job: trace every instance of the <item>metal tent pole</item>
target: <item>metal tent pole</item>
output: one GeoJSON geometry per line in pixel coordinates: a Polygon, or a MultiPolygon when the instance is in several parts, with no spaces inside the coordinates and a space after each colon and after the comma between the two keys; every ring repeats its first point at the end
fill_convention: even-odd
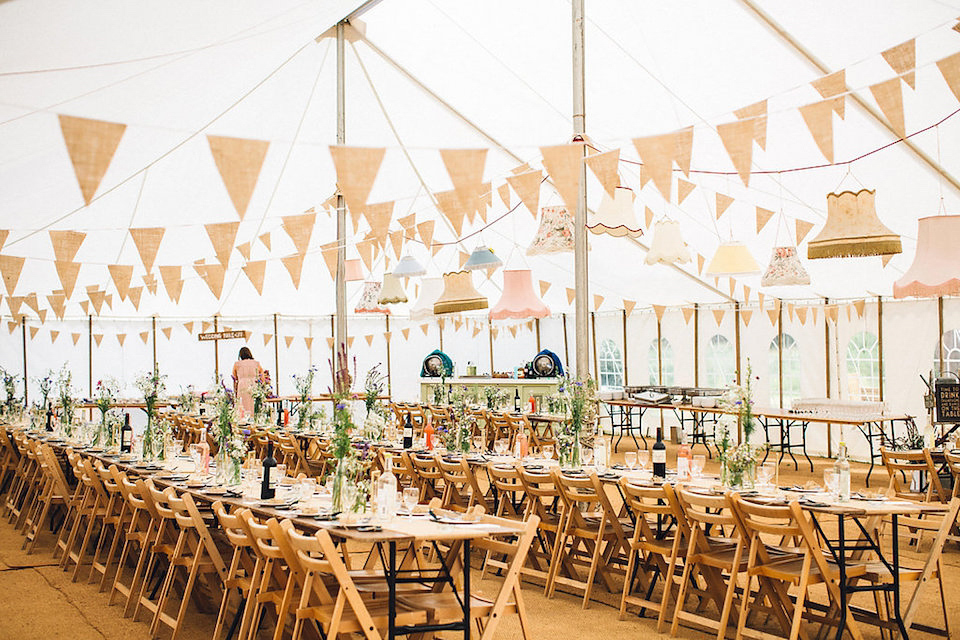
{"type": "Polygon", "coordinates": [[[27,341],[26,334],[27,330],[26,323],[26,316],[21,316],[22,344],[23,368],[24,401],[24,407],[25,409],[29,407],[28,396],[28,380],[27,347],[27,341]]]}
{"type": "MultiPolygon", "coordinates": [[[[347,346],[346,293],[345,276],[346,246],[346,209],[344,199],[338,188],[337,197],[337,265],[335,283],[336,309],[335,344],[333,363],[336,368],[336,353],[338,349],[343,349],[346,354],[347,346]]],[[[346,143],[345,80],[345,41],[344,34],[345,22],[339,22],[336,27],[337,77],[337,92],[336,96],[337,112],[337,144],[342,145],[346,143]]]]}
{"type": "Polygon", "coordinates": [[[279,383],[280,379],[279,366],[279,351],[278,342],[279,338],[278,329],[278,315],[274,312],[273,317],[274,343],[275,367],[273,375],[275,381],[274,383],[276,395],[280,397],[279,383]]]}
{"type": "MultiPolygon", "coordinates": [[[[589,297],[588,270],[588,251],[586,233],[586,163],[580,163],[578,196],[574,222],[575,324],[576,376],[583,377],[589,375],[588,301],[589,297]]],[[[573,86],[573,125],[575,137],[582,140],[585,132],[585,75],[584,52],[584,0],[572,0],[572,64],[573,86]]],[[[583,153],[587,152],[584,144],[583,153]]]]}

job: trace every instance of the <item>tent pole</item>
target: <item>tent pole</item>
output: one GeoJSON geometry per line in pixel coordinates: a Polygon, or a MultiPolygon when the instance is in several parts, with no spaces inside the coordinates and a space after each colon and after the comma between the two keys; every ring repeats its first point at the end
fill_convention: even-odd
{"type": "Polygon", "coordinates": [[[879,399],[882,403],[884,399],[884,359],[883,355],[884,351],[883,344],[883,310],[882,297],[877,295],[878,313],[877,323],[878,325],[878,349],[879,381],[879,399]]]}
{"type": "MultiPolygon", "coordinates": [[[[908,138],[903,138],[895,132],[886,119],[874,108],[854,91],[850,91],[845,87],[853,101],[872,117],[878,124],[899,140],[918,158],[930,169],[947,181],[955,190],[960,191],[960,182],[950,173],[908,138]]],[[[775,20],[752,0],[739,0],[750,11],[766,26],[789,45],[820,72],[825,75],[832,73],[830,68],[797,40],[775,20]]]]}
{"type": "Polygon", "coordinates": [[[624,386],[628,386],[628,358],[627,335],[627,317],[625,309],[622,312],[622,330],[623,352],[623,374],[624,386]]]}
{"type": "Polygon", "coordinates": [[[779,407],[782,409],[784,405],[783,392],[783,342],[782,313],[782,304],[777,308],[778,314],[777,322],[778,334],[778,369],[779,407]]]}
{"type": "Polygon", "coordinates": [[[591,331],[594,372],[597,377],[597,381],[599,385],[599,370],[597,356],[596,337],[595,316],[594,312],[590,312],[590,327],[591,331]]]}
{"type": "Polygon", "coordinates": [[[25,409],[29,407],[28,396],[28,369],[27,358],[26,317],[25,315],[21,317],[22,343],[23,369],[24,401],[24,407],[25,409]]]}
{"type": "MultiPolygon", "coordinates": [[[[586,233],[586,210],[587,192],[585,163],[581,163],[579,172],[578,191],[574,223],[574,255],[576,376],[584,379],[589,375],[588,310],[589,291],[588,272],[588,253],[586,233]]],[[[573,115],[574,141],[582,141],[585,133],[585,75],[584,52],[584,0],[572,0],[572,41],[573,115]]],[[[594,347],[594,367],[596,370],[596,355],[594,347]]],[[[585,143],[582,147],[582,153],[586,153],[585,143]]],[[[599,375],[595,369],[594,374],[599,375]]]]}
{"type": "Polygon", "coordinates": [[[536,317],[535,321],[536,341],[536,345],[537,353],[541,352],[541,342],[540,323],[540,319],[536,317]]]}
{"type": "Polygon", "coordinates": [[[331,314],[330,319],[330,325],[331,337],[334,341],[331,347],[331,356],[330,360],[331,364],[331,373],[334,374],[335,373],[336,359],[336,339],[335,316],[331,314]]]}
{"type": "MultiPolygon", "coordinates": [[[[333,362],[335,370],[337,363],[336,352],[341,348],[346,355],[347,345],[346,299],[345,274],[346,248],[346,209],[344,199],[338,188],[337,199],[337,265],[335,282],[336,310],[335,342],[333,362]]],[[[336,27],[337,75],[337,145],[346,144],[345,77],[345,41],[344,34],[345,22],[339,22],[336,27]]]]}
{"type": "Polygon", "coordinates": [[[153,365],[154,370],[158,369],[157,368],[157,359],[156,336],[156,314],[151,319],[152,343],[153,365]]]}
{"type": "Polygon", "coordinates": [[[568,341],[567,326],[567,314],[564,312],[562,315],[563,335],[564,341],[564,345],[565,361],[567,368],[567,372],[569,373],[570,360],[569,353],[568,341]]]}
{"type": "MultiPolygon", "coordinates": [[[[214,346],[215,370],[215,378],[219,381],[220,378],[219,373],[219,340],[213,340],[214,346]]],[[[218,325],[218,315],[213,315],[213,327],[215,333],[219,330],[218,325]]]]}
{"type": "Polygon", "coordinates": [[[385,337],[386,353],[387,395],[392,398],[392,383],[391,362],[390,333],[390,316],[386,314],[384,315],[385,321],[385,337]]]}
{"type": "Polygon", "coordinates": [[[93,347],[92,320],[92,315],[88,314],[88,379],[89,397],[93,398],[93,385],[92,378],[93,380],[92,369],[93,347]]]}
{"type": "Polygon", "coordinates": [[[662,330],[661,321],[658,317],[657,322],[657,361],[658,385],[663,385],[662,366],[662,330]]]}
{"type": "MultiPolygon", "coordinates": [[[[825,383],[826,398],[830,398],[831,394],[831,374],[830,341],[829,320],[827,316],[827,306],[830,298],[824,297],[824,311],[823,315],[824,319],[825,358],[825,370],[826,374],[825,383]]],[[[832,459],[832,424],[827,422],[827,457],[832,459]]]]}
{"type": "Polygon", "coordinates": [[[279,367],[279,352],[278,341],[279,337],[278,332],[278,316],[275,312],[273,315],[274,343],[275,367],[274,372],[276,395],[281,395],[279,392],[279,382],[280,378],[279,367]]]}
{"type": "MultiPolygon", "coordinates": [[[[742,384],[741,365],[741,353],[740,306],[739,302],[734,302],[735,320],[735,345],[736,367],[736,382],[738,386],[742,384]]],[[[743,427],[742,422],[738,419],[738,441],[742,442],[744,437],[742,429],[743,427]]]]}
{"type": "Polygon", "coordinates": [[[944,309],[943,298],[942,296],[938,296],[938,360],[938,375],[943,372],[944,349],[943,345],[944,325],[944,309]]]}
{"type": "Polygon", "coordinates": [[[494,370],[494,355],[493,342],[492,325],[492,321],[488,321],[488,337],[489,347],[490,369],[490,374],[493,378],[494,370]]]}
{"type": "Polygon", "coordinates": [[[693,316],[694,322],[694,386],[699,387],[699,308],[699,304],[695,303],[693,316]]]}

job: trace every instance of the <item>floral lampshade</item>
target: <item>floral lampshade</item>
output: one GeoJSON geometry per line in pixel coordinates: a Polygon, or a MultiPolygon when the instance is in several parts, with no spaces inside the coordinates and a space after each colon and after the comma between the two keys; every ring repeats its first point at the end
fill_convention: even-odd
{"type": "Polygon", "coordinates": [[[422,279],[419,298],[410,309],[410,316],[411,320],[419,320],[434,316],[434,305],[443,292],[443,279],[438,277],[432,277],[422,279]]]}
{"type": "Polygon", "coordinates": [[[345,281],[347,282],[364,280],[363,268],[361,259],[350,259],[345,261],[345,281]]]}
{"type": "Polygon", "coordinates": [[[665,219],[656,222],[653,227],[653,237],[650,248],[645,258],[645,263],[649,265],[658,264],[683,264],[691,262],[691,255],[682,237],[680,224],[673,220],[665,219]]]}
{"type": "Polygon", "coordinates": [[[493,269],[502,265],[502,260],[494,254],[494,252],[484,245],[474,250],[466,262],[462,267],[467,270],[493,269]]]}
{"type": "Polygon", "coordinates": [[[739,242],[731,241],[720,244],[705,272],[709,276],[743,276],[756,275],[760,273],[760,268],[746,246],[739,242]]]}
{"type": "Polygon", "coordinates": [[[905,274],[893,284],[893,292],[895,299],[910,296],[939,296],[960,294],[960,252],[956,251],[955,243],[960,234],[960,215],[943,215],[918,219],[918,236],[916,253],[912,264],[905,274]]]}
{"type": "Polygon", "coordinates": [[[549,309],[536,295],[533,288],[531,271],[528,269],[504,270],[504,286],[502,295],[499,301],[489,314],[491,319],[508,319],[541,318],[549,315],[549,309]]]}
{"type": "Polygon", "coordinates": [[[625,187],[616,187],[613,199],[605,191],[596,214],[586,227],[595,234],[605,233],[612,236],[621,237],[628,236],[636,238],[644,234],[637,222],[634,207],[635,196],[633,190],[625,187]]]}
{"type": "Polygon", "coordinates": [[[787,246],[783,247],[775,247],[768,265],[761,280],[761,286],[776,286],[805,285],[810,284],[811,280],[809,275],[801,263],[795,247],[787,246]]]}
{"type": "Polygon", "coordinates": [[[381,282],[376,282],[368,281],[365,282],[360,301],[355,309],[355,313],[378,313],[389,314],[390,312],[388,308],[379,305],[379,300],[381,288],[381,282]]]}
{"type": "Polygon", "coordinates": [[[407,255],[402,257],[393,271],[393,275],[399,278],[401,277],[405,278],[421,276],[426,274],[426,270],[421,263],[411,256],[407,255]]]}
{"type": "Polygon", "coordinates": [[[566,252],[572,252],[574,248],[574,221],[573,216],[564,206],[541,207],[540,225],[533,241],[527,251],[527,255],[533,255],[566,252]]]}
{"type": "Polygon", "coordinates": [[[488,301],[474,288],[471,271],[459,271],[444,274],[443,279],[444,291],[434,305],[434,314],[438,315],[442,314],[488,308],[488,301]]]}
{"type": "Polygon", "coordinates": [[[875,191],[864,189],[856,193],[847,190],[839,194],[831,193],[827,195],[828,213],[827,222],[817,237],[808,243],[808,258],[856,257],[899,254],[902,250],[900,237],[884,225],[877,216],[874,201],[875,191]]]}
{"type": "Polygon", "coordinates": [[[388,273],[385,275],[378,299],[378,304],[387,304],[406,303],[408,299],[404,291],[399,278],[392,274],[388,273]]]}

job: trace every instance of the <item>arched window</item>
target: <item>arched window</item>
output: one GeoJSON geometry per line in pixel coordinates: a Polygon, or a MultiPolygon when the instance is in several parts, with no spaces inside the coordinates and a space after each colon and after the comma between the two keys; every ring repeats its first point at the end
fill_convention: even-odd
{"type": "Polygon", "coordinates": [[[649,384],[654,385],[661,385],[672,386],[674,383],[674,373],[675,367],[672,347],[666,338],[660,338],[660,364],[662,367],[662,384],[658,372],[658,359],[657,340],[652,341],[648,349],[648,360],[649,384]]]}
{"type": "MultiPolygon", "coordinates": [[[[801,394],[801,380],[800,351],[795,339],[788,334],[783,334],[782,364],[783,394],[783,407],[790,407],[792,401],[799,398],[801,394]]],[[[779,344],[779,337],[775,337],[770,343],[768,354],[771,406],[780,406],[780,399],[779,386],[780,380],[779,369],[780,365],[779,344]]]]}
{"type": "Polygon", "coordinates": [[[736,366],[734,349],[728,339],[722,335],[717,334],[711,337],[707,345],[706,372],[706,383],[708,387],[719,388],[724,387],[735,382],[736,378],[736,366]]]}
{"type": "MultiPolygon", "coordinates": [[[[941,338],[941,342],[943,350],[943,365],[941,373],[951,372],[954,373],[960,373],[960,330],[956,329],[952,329],[944,333],[941,338]]],[[[940,356],[939,346],[934,349],[934,357],[933,371],[940,371],[941,369],[939,360],[940,356]]]]}
{"type": "Polygon", "coordinates": [[[848,379],[848,392],[851,400],[872,401],[880,401],[880,377],[879,344],[876,336],[869,332],[860,332],[852,337],[848,344],[846,360],[848,379]]]}
{"type": "Polygon", "coordinates": [[[604,390],[621,390],[623,387],[623,363],[620,349],[612,339],[604,339],[600,344],[598,353],[599,383],[600,388],[604,390]]]}

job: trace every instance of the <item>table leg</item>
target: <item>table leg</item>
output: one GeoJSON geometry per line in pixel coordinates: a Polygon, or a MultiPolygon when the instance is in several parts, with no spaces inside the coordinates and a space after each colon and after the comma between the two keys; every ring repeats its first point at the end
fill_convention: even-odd
{"type": "Polygon", "coordinates": [[[470,640],[471,630],[470,608],[471,600],[470,563],[470,540],[466,538],[463,542],[463,599],[462,603],[463,619],[463,636],[464,640],[470,640]]]}
{"type": "Polygon", "coordinates": [[[908,637],[901,611],[900,592],[900,580],[899,571],[900,567],[899,548],[898,515],[894,512],[891,516],[893,538],[892,542],[893,564],[892,576],[895,616],[902,638],[908,637]]]}
{"type": "Polygon", "coordinates": [[[845,629],[847,609],[846,579],[845,570],[845,561],[844,516],[842,513],[838,515],[838,552],[835,559],[837,563],[839,571],[839,589],[840,593],[839,622],[836,636],[837,640],[841,640],[845,629]]]}
{"type": "Polygon", "coordinates": [[[389,550],[389,567],[386,575],[388,584],[388,636],[389,640],[395,640],[396,636],[396,599],[397,595],[396,590],[397,581],[396,554],[396,541],[391,540],[388,542],[389,550]]]}
{"type": "Polygon", "coordinates": [[[804,420],[799,423],[802,425],[802,449],[804,457],[806,458],[810,467],[811,474],[814,472],[814,465],[808,454],[806,447],[806,436],[807,430],[809,426],[809,421],[804,420]]]}

